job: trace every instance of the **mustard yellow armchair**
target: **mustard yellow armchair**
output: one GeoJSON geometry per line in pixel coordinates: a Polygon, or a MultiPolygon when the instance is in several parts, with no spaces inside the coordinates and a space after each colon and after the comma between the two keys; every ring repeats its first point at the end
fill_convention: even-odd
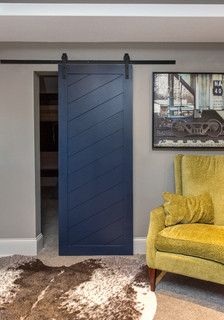
{"type": "Polygon", "coordinates": [[[217,283],[224,284],[224,156],[220,155],[213,156],[177,155],[174,161],[174,166],[176,193],[183,195],[198,195],[207,192],[211,195],[214,208],[214,224],[202,224],[198,223],[192,224],[180,224],[169,227],[165,227],[165,215],[163,206],[152,210],[150,214],[150,222],[147,240],[147,249],[146,256],[149,269],[151,291],[155,291],[156,271],[159,270],[174,273],[217,283]]]}

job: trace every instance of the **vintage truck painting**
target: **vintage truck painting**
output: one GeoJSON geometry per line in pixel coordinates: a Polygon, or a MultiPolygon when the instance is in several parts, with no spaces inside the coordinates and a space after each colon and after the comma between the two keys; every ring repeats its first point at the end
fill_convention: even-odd
{"type": "Polygon", "coordinates": [[[153,148],[174,147],[179,148],[186,147],[190,148],[195,147],[202,148],[224,147],[224,95],[223,90],[224,74],[192,73],[153,73],[153,148]]]}

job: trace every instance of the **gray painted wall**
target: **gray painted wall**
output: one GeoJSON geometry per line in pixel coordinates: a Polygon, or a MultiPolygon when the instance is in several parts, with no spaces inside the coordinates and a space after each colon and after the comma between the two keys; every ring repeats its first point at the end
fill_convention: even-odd
{"type": "MultiPolygon", "coordinates": [[[[19,46],[15,45],[0,47],[0,58],[28,59],[32,58],[43,59],[47,58],[58,59],[65,50],[71,59],[120,59],[125,52],[129,52],[132,59],[176,59],[177,66],[135,66],[133,84],[133,103],[134,107],[133,114],[134,120],[133,133],[134,155],[134,237],[144,237],[147,231],[149,219],[149,211],[161,203],[161,192],[166,191],[172,191],[174,187],[173,176],[173,158],[178,151],[153,151],[151,147],[152,120],[152,71],[161,71],[224,72],[224,46],[220,44],[207,45],[185,44],[144,44],[139,47],[128,44],[124,45],[116,44],[112,45],[83,45],[75,44],[69,47],[65,44],[59,46],[55,45],[21,44],[19,46]]],[[[38,175],[39,163],[39,155],[35,151],[35,144],[38,144],[38,137],[34,135],[38,130],[35,125],[36,114],[34,94],[35,80],[35,71],[55,71],[57,66],[23,65],[0,65],[0,185],[0,232],[1,238],[33,238],[40,232],[39,179],[38,175]]]]}

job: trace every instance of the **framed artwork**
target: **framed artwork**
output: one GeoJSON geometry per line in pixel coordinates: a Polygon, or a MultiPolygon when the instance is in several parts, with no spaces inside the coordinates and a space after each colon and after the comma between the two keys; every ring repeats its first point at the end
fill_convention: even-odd
{"type": "Polygon", "coordinates": [[[175,73],[153,72],[153,138],[152,140],[153,148],[224,148],[224,93],[223,89],[224,81],[224,74],[220,73],[175,73]]]}

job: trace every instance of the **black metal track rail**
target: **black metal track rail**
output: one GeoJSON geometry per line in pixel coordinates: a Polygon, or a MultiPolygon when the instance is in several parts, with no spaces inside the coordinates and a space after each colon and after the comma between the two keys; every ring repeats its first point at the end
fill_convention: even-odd
{"type": "MultiPolygon", "coordinates": [[[[127,53],[124,54],[123,60],[69,60],[67,54],[63,52],[61,59],[62,60],[35,60],[37,59],[28,60],[0,59],[0,64],[43,64],[41,65],[48,64],[60,64],[64,65],[64,67],[66,67],[66,65],[70,63],[79,64],[124,64],[125,66],[125,78],[128,79],[129,77],[129,70],[128,66],[129,64],[136,65],[172,65],[176,64],[176,60],[131,60],[129,54],[127,53]]],[[[66,68],[65,68],[64,69],[63,78],[67,77],[66,76],[66,68]]]]}
{"type": "MultiPolygon", "coordinates": [[[[0,62],[2,64],[58,64],[62,62],[61,60],[19,60],[1,59],[0,62]]],[[[160,65],[158,64],[164,65],[169,64],[167,65],[172,65],[176,64],[176,60],[130,60],[129,64],[140,65],[149,65],[147,64],[156,65],[160,65]]],[[[122,64],[125,62],[122,60],[69,60],[68,63],[83,64],[122,64]]]]}
{"type": "Polygon", "coordinates": [[[65,62],[65,63],[86,64],[127,64],[142,65],[146,64],[157,65],[161,64],[162,65],[167,65],[165,64],[171,65],[176,64],[176,60],[131,60],[128,54],[126,52],[123,59],[124,60],[69,60],[67,54],[63,52],[61,60],[48,60],[30,59],[32,60],[26,59],[22,60],[18,59],[2,59],[0,60],[0,64],[57,64],[65,62]]]}

